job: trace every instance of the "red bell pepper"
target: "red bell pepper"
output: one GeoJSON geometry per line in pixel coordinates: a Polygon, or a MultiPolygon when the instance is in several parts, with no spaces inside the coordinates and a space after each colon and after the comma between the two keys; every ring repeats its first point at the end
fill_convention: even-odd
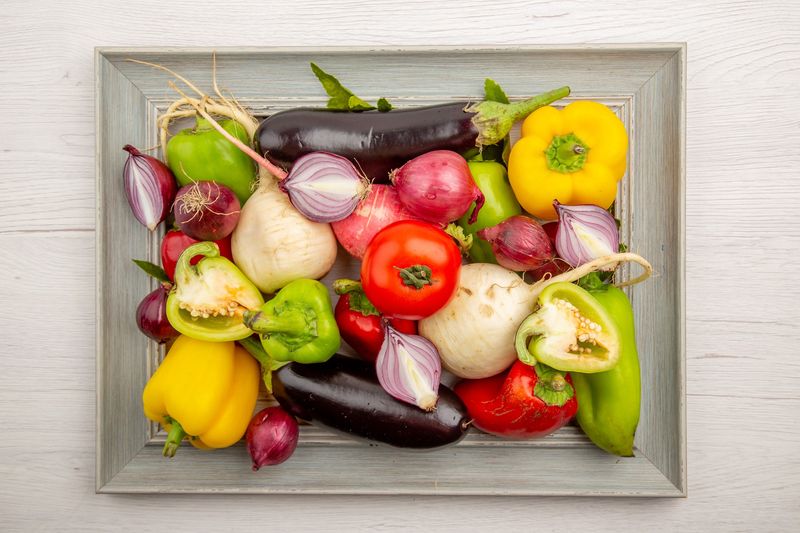
{"type": "MultiPolygon", "coordinates": [[[[342,338],[362,359],[375,363],[385,335],[382,317],[364,294],[360,283],[352,280],[342,279],[335,281],[333,286],[336,293],[340,295],[334,311],[336,321],[342,338]]],[[[403,333],[412,334],[417,334],[417,326],[415,321],[393,318],[388,321],[395,329],[403,333]]]]}
{"type": "Polygon", "coordinates": [[[462,399],[474,421],[473,425],[482,431],[506,438],[523,439],[545,436],[567,424],[577,411],[578,405],[570,376],[541,364],[532,367],[518,360],[508,371],[488,378],[460,381],[453,390],[462,399]]]}
{"type": "MultiPolygon", "coordinates": [[[[190,246],[201,241],[196,240],[186,235],[181,230],[170,230],[165,234],[161,247],[161,259],[163,268],[170,280],[174,280],[174,275],[175,269],[178,259],[183,251],[190,246]]],[[[214,242],[219,246],[221,256],[233,261],[230,237],[227,237],[214,242]]],[[[190,261],[192,265],[196,264],[203,257],[198,255],[190,261]]]]}

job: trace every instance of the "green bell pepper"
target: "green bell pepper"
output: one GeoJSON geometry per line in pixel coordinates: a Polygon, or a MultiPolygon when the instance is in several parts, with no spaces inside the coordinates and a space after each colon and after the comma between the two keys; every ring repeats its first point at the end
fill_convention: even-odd
{"type": "MultiPolygon", "coordinates": [[[[220,133],[204,118],[197,116],[195,127],[182,130],[170,139],[167,145],[167,162],[181,187],[197,181],[213,181],[230,188],[236,195],[243,206],[253,192],[252,187],[257,174],[256,166],[249,156],[243,152],[220,133]]],[[[226,131],[247,145],[252,143],[244,127],[238,122],[231,120],[221,120],[220,124],[226,131]]]]}
{"type": "Polygon", "coordinates": [[[629,300],[623,291],[611,284],[595,284],[587,287],[590,293],[615,321],[621,334],[620,357],[616,367],[606,372],[591,374],[572,373],[573,384],[578,398],[579,405],[576,417],[581,428],[597,446],[610,453],[622,456],[632,456],[634,436],[640,416],[641,387],[638,355],[636,345],[633,311],[629,300]]]}
{"type": "Polygon", "coordinates": [[[474,234],[478,231],[496,225],[512,216],[521,214],[522,210],[514,195],[508,180],[506,170],[502,164],[492,161],[470,161],[468,164],[474,181],[485,197],[485,202],[478,215],[476,222],[472,224],[467,223],[469,215],[474,208],[474,203],[464,216],[459,219],[457,223],[462,227],[467,235],[473,235],[473,241],[469,253],[471,260],[475,262],[490,263],[496,263],[496,259],[489,243],[474,234]]]}
{"type": "Polygon", "coordinates": [[[253,333],[243,324],[243,316],[246,311],[258,309],[265,302],[258,288],[229,260],[221,256],[217,245],[212,242],[200,242],[187,247],[181,254],[176,264],[174,278],[175,284],[167,299],[166,314],[171,325],[181,333],[198,340],[220,342],[240,340],[253,333]],[[189,263],[197,256],[204,256],[195,266],[189,263]]]}
{"type": "Polygon", "coordinates": [[[279,291],[274,298],[267,302],[257,311],[249,311],[244,314],[244,323],[255,332],[260,334],[262,346],[271,359],[279,362],[294,361],[301,363],[317,363],[327,361],[340,347],[340,335],[334,316],[327,288],[319,281],[308,279],[299,279],[291,282],[279,291]]]}

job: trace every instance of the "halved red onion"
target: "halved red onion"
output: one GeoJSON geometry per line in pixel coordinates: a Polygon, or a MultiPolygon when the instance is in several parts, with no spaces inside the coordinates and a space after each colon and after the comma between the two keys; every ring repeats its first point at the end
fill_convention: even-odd
{"type": "Polygon", "coordinates": [[[386,322],[384,339],[376,363],[377,377],[383,389],[393,397],[401,401],[417,406],[426,411],[432,411],[436,406],[441,373],[441,361],[436,347],[427,339],[421,336],[401,333],[386,322]]]}
{"type": "Polygon", "coordinates": [[[537,269],[553,261],[553,252],[551,242],[546,232],[538,222],[528,216],[520,215],[515,215],[494,226],[478,231],[478,236],[490,243],[498,263],[505,268],[516,271],[528,271],[537,269]]]}
{"type": "MultiPolygon", "coordinates": [[[[579,205],[563,205],[555,200],[554,205],[559,218],[559,223],[555,241],[557,254],[574,268],[598,258],[619,252],[619,232],[613,216],[606,210],[598,206],[589,204],[579,205]]],[[[617,264],[610,264],[600,270],[614,270],[617,264]]]]}
{"type": "Polygon", "coordinates": [[[279,182],[280,189],[287,193],[293,205],[299,212],[312,221],[326,223],[342,220],[351,214],[359,203],[369,192],[369,181],[363,177],[348,159],[331,153],[318,151],[303,156],[296,160],[288,176],[279,182]]]}
{"type": "Polygon", "coordinates": [[[132,145],[126,145],[122,148],[130,154],[124,165],[123,174],[125,193],[134,216],[138,221],[152,231],[166,218],[177,190],[177,184],[173,174],[166,165],[154,157],[143,154],[132,145]]]}

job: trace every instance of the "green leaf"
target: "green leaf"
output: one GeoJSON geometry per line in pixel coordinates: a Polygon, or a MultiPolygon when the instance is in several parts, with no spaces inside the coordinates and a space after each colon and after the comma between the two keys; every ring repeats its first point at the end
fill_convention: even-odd
{"type": "Polygon", "coordinates": [[[485,93],[485,100],[490,101],[498,102],[508,104],[509,100],[507,96],[501,87],[493,80],[489,78],[486,78],[484,87],[485,93]]]}
{"type": "Polygon", "coordinates": [[[349,110],[354,111],[363,111],[375,109],[375,107],[370,104],[362,99],[354,95],[351,95],[348,100],[348,106],[349,110]]]}
{"type": "Polygon", "coordinates": [[[162,282],[171,283],[171,281],[163,269],[163,268],[147,261],[134,259],[132,261],[140,268],[146,273],[152,277],[162,282]]]}
{"type": "Polygon", "coordinates": [[[445,232],[453,238],[463,254],[467,255],[473,243],[473,234],[466,234],[464,228],[454,223],[450,223],[445,229],[445,232]]]}
{"type": "Polygon", "coordinates": [[[390,102],[385,98],[380,98],[377,102],[377,108],[379,112],[387,112],[393,109],[394,108],[390,102]]]}
{"type": "Polygon", "coordinates": [[[600,272],[594,271],[582,277],[577,280],[577,285],[588,291],[601,290],[604,288],[606,280],[605,278],[609,277],[607,272],[600,272]]]}
{"type": "MultiPolygon", "coordinates": [[[[376,109],[376,107],[357,96],[351,91],[342,85],[336,77],[323,71],[319,66],[312,62],[310,63],[312,70],[319,80],[329,97],[327,104],[328,109],[344,111],[364,111],[376,109]]],[[[394,107],[384,98],[380,98],[377,103],[377,109],[383,113],[390,110],[394,107]]]]}

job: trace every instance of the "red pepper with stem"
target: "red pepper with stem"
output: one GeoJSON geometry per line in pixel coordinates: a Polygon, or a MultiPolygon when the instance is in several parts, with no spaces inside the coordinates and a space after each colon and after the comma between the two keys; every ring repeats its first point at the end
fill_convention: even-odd
{"type": "MultiPolygon", "coordinates": [[[[180,230],[170,230],[165,235],[161,247],[161,254],[162,266],[170,280],[174,280],[174,275],[175,269],[178,259],[183,251],[191,245],[201,242],[188,236],[180,230]]],[[[214,242],[219,246],[221,256],[233,261],[231,249],[231,240],[229,236],[214,242]]],[[[197,256],[190,261],[193,266],[203,257],[197,256]]]]}
{"type": "MultiPolygon", "coordinates": [[[[334,281],[333,288],[340,297],[336,305],[334,314],[342,337],[361,358],[374,363],[377,359],[378,354],[384,339],[385,331],[382,318],[380,314],[366,297],[359,282],[347,279],[342,279],[334,281]]],[[[415,321],[393,318],[388,320],[394,329],[404,333],[417,335],[417,326],[415,321]]]]}
{"type": "Polygon", "coordinates": [[[475,426],[482,431],[506,438],[521,439],[541,437],[553,432],[567,424],[577,411],[578,405],[570,376],[539,363],[534,368],[518,360],[508,371],[491,377],[473,380],[465,380],[457,384],[454,390],[466,406],[475,426]]]}

